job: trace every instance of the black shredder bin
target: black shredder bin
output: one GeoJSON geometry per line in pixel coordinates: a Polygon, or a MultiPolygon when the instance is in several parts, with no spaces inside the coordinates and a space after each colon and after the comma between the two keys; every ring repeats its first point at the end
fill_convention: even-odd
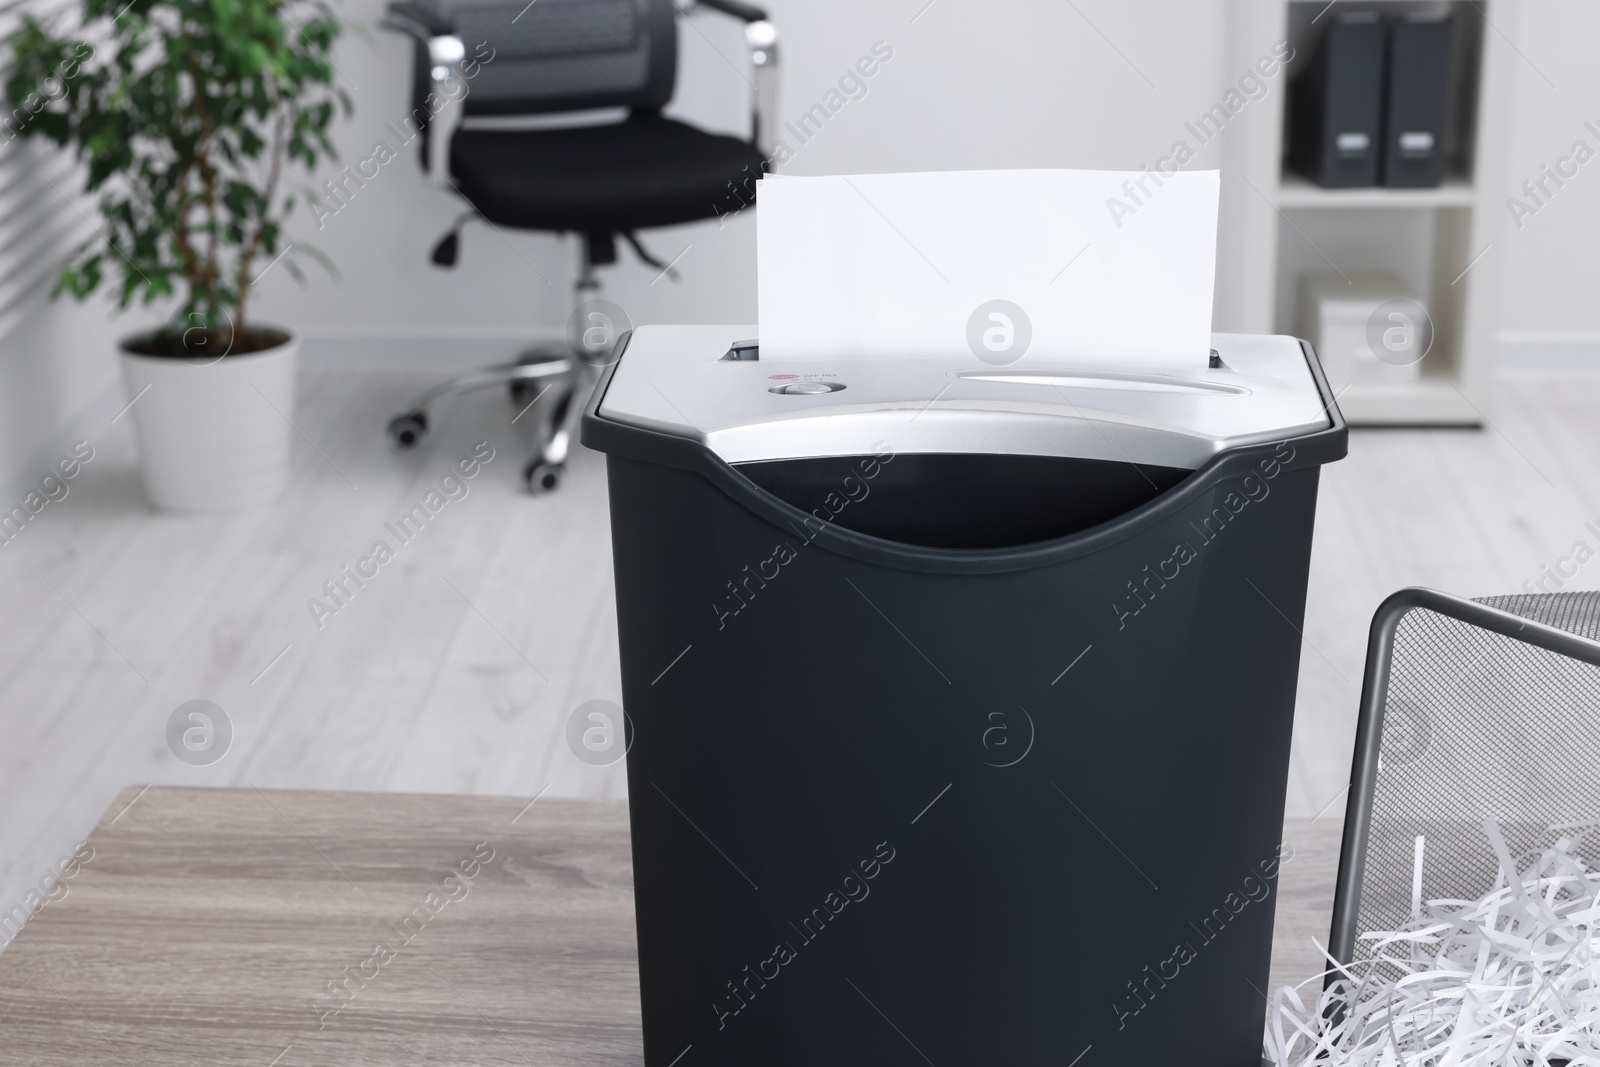
{"type": "Polygon", "coordinates": [[[1162,372],[947,360],[762,361],[749,326],[659,326],[636,329],[598,387],[583,421],[584,443],[606,452],[623,679],[645,1057],[647,1067],[1174,1063],[1258,1067],[1261,1049],[1289,751],[1319,467],[1344,455],[1347,431],[1309,345],[1284,336],[1215,335],[1211,368],[1162,372]]]}

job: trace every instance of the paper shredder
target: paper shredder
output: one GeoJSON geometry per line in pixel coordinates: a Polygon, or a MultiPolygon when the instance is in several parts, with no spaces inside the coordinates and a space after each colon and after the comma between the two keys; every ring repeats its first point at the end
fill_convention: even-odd
{"type": "Polygon", "coordinates": [[[624,696],[645,1056],[648,1066],[970,1064],[1182,1062],[1197,1067],[1259,1065],[1292,723],[1319,467],[1344,455],[1347,431],[1310,346],[1287,336],[1215,335],[1210,367],[1166,371],[949,360],[763,361],[750,326],[651,326],[635,330],[597,388],[583,420],[584,443],[606,453],[624,696]]]}

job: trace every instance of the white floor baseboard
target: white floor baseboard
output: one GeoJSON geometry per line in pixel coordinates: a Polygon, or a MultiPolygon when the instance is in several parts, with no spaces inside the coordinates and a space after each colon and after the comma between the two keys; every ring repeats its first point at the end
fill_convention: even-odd
{"type": "MultiPolygon", "coordinates": [[[[562,342],[561,329],[547,327],[524,332],[490,329],[431,334],[308,334],[304,339],[303,357],[306,367],[324,371],[437,371],[442,375],[509,360],[528,347],[562,342]]],[[[1502,331],[1498,336],[1497,374],[1510,376],[1553,374],[1600,374],[1600,331],[1502,331]]]]}
{"type": "Polygon", "coordinates": [[[385,335],[369,333],[343,335],[308,333],[303,339],[302,360],[305,368],[329,372],[367,372],[374,371],[437,372],[441,378],[476,367],[509,361],[530,347],[560,343],[565,336],[559,328],[546,328],[517,332],[502,329],[385,335]]]}
{"type": "Polygon", "coordinates": [[[1497,337],[1498,349],[1497,373],[1502,376],[1582,374],[1600,374],[1600,331],[1530,331],[1500,331],[1497,337]]]}
{"type": "MultiPolygon", "coordinates": [[[[367,333],[347,336],[309,335],[304,338],[301,358],[304,369],[321,372],[380,373],[384,372],[435,375],[442,380],[458,372],[509,361],[531,346],[559,343],[564,336],[558,328],[522,333],[489,330],[435,335],[421,334],[386,336],[367,333]]],[[[108,437],[127,430],[125,417],[113,422],[127,404],[120,375],[72,415],[57,425],[15,468],[0,471],[0,499],[7,509],[27,493],[60,455],[70,452],[73,442],[86,441],[98,450],[108,437]]]]}

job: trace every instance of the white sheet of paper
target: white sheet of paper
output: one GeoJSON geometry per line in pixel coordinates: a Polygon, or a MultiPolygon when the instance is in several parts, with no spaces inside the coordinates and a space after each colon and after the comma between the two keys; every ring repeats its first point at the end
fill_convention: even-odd
{"type": "Polygon", "coordinates": [[[1002,170],[762,179],[757,192],[760,345],[763,359],[795,359],[976,357],[993,364],[1062,363],[1186,367],[1207,365],[1212,316],[1219,184],[1217,171],[1181,172],[1168,176],[1143,172],[1067,170],[1002,170]]]}

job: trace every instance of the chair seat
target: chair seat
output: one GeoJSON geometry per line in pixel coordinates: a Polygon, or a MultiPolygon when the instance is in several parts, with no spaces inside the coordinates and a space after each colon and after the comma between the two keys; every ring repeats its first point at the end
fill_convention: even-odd
{"type": "Polygon", "coordinates": [[[712,134],[658,115],[639,115],[617,124],[550,130],[458,129],[451,146],[451,171],[459,189],[488,221],[508,227],[554,231],[621,232],[693,221],[735,211],[749,203],[754,189],[734,195],[762,173],[763,156],[749,143],[732,137],[712,134]]]}

